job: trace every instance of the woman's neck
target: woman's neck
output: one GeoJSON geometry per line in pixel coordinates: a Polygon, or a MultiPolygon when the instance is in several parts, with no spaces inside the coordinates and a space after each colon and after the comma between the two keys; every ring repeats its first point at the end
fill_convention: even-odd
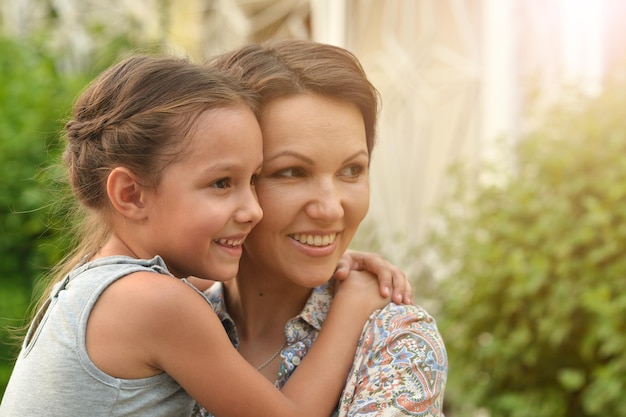
{"type": "Polygon", "coordinates": [[[302,311],[312,290],[295,284],[287,279],[261,272],[259,268],[249,266],[242,262],[236,279],[225,283],[225,301],[228,312],[234,320],[241,338],[253,340],[272,335],[276,337],[283,337],[285,324],[302,311]]]}
{"type": "Polygon", "coordinates": [[[289,320],[298,315],[303,309],[312,290],[295,284],[285,277],[265,272],[258,266],[245,261],[240,263],[240,268],[236,279],[224,283],[224,300],[228,311],[235,323],[239,340],[238,349],[240,354],[253,366],[259,368],[261,373],[272,383],[276,380],[280,364],[277,354],[286,344],[285,326],[289,320]]]}

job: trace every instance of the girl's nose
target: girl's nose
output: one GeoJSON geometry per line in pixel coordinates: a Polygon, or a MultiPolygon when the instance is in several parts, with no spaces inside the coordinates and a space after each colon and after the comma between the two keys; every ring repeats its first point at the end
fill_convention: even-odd
{"type": "Polygon", "coordinates": [[[241,204],[241,208],[237,212],[235,216],[236,221],[243,223],[251,223],[255,225],[262,219],[263,215],[263,211],[258,202],[258,198],[253,188],[245,192],[241,204]]]}

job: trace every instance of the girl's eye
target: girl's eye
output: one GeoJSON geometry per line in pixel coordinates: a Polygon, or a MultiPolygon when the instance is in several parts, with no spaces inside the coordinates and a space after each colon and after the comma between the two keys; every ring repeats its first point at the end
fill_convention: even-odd
{"type": "Polygon", "coordinates": [[[211,187],[223,189],[229,188],[230,186],[230,179],[228,178],[223,178],[216,181],[211,184],[211,187]]]}
{"type": "Polygon", "coordinates": [[[361,175],[365,172],[365,168],[363,166],[359,165],[351,165],[344,168],[340,171],[340,176],[345,176],[351,178],[356,178],[361,175]]]}

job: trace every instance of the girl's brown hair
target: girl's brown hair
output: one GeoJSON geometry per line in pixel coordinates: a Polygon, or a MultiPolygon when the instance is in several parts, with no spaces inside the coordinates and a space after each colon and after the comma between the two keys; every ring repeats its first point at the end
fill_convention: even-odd
{"type": "Polygon", "coordinates": [[[209,62],[212,67],[216,68],[237,79],[259,94],[261,111],[264,104],[276,98],[296,94],[311,92],[355,104],[360,110],[364,121],[367,145],[370,156],[374,146],[379,102],[379,93],[368,79],[358,59],[350,52],[343,48],[310,41],[290,39],[286,40],[274,40],[259,44],[252,44],[218,56],[209,62]]]}

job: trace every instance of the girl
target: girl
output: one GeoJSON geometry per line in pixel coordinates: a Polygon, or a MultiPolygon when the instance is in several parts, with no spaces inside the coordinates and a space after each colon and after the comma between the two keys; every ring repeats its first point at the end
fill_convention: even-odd
{"type": "Polygon", "coordinates": [[[218,73],[177,58],[136,56],[113,66],[92,83],[79,98],[66,128],[67,146],[63,156],[72,190],[86,213],[80,244],[73,255],[59,268],[59,273],[30,327],[0,407],[1,416],[138,416],[189,416],[195,400],[215,414],[233,416],[329,416],[347,375],[361,328],[371,312],[387,303],[378,293],[376,280],[357,272],[339,286],[329,316],[314,348],[281,393],[236,352],[206,298],[182,278],[190,275],[224,282],[236,276],[244,240],[262,216],[253,185],[262,163],[261,132],[255,116],[253,98],[233,82],[218,73]]]}

